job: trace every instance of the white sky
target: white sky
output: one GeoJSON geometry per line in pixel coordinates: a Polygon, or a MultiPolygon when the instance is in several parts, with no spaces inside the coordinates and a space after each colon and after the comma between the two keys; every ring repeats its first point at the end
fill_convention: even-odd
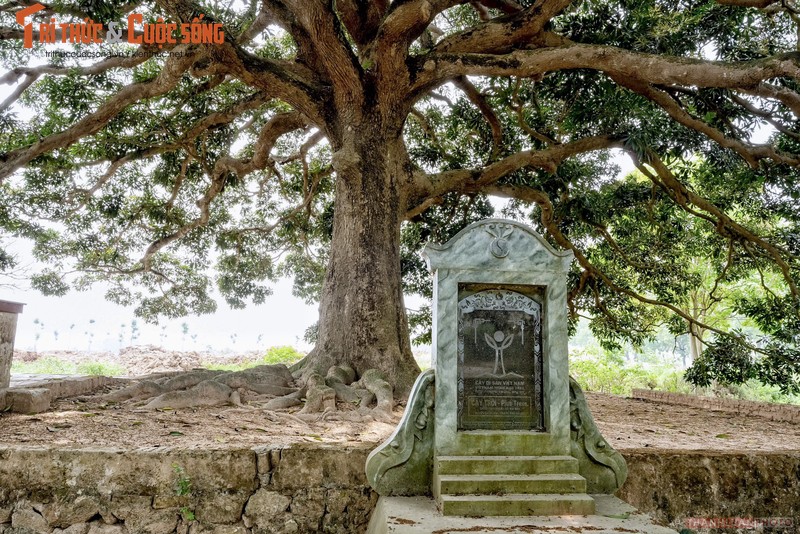
{"type": "MultiPolygon", "coordinates": [[[[292,296],[290,280],[282,280],[274,287],[274,293],[263,306],[252,305],[243,310],[231,310],[222,300],[215,314],[160,321],[158,325],[147,324],[138,318],[139,336],[133,344],[153,344],[175,349],[192,350],[241,351],[279,345],[290,345],[303,350],[310,348],[301,340],[305,329],[317,320],[317,309],[292,296]],[[183,335],[182,322],[188,324],[188,335],[183,335]]],[[[135,319],[133,309],[116,305],[105,300],[103,287],[95,286],[87,292],[72,291],[63,297],[46,297],[35,291],[0,288],[0,299],[27,303],[19,318],[15,348],[26,350],[70,349],[79,350],[108,350],[113,352],[130,344],[131,321],[135,319]],[[118,340],[122,333],[123,341],[118,340]]]]}

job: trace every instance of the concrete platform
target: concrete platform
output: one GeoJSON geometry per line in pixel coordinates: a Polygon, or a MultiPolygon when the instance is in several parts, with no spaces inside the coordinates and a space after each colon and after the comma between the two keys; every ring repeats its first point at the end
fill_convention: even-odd
{"type": "Polygon", "coordinates": [[[609,495],[594,495],[596,506],[596,514],[587,516],[574,515],[556,516],[473,517],[443,516],[432,498],[422,497],[381,497],[372,515],[367,534],[418,534],[422,533],[453,534],[462,532],[493,534],[546,534],[557,532],[596,534],[676,534],[675,530],[654,524],[650,517],[617,498],[609,495]]]}

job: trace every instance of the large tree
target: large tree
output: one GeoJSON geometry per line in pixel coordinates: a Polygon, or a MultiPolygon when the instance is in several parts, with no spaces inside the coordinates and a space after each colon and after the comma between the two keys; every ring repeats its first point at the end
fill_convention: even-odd
{"type": "Polygon", "coordinates": [[[224,43],[141,45],[136,56],[121,45],[89,44],[79,48],[110,55],[101,59],[43,58],[44,44],[27,51],[15,14],[32,0],[0,5],[0,37],[9,93],[0,105],[0,224],[6,233],[34,239],[36,257],[55,266],[35,276],[34,284],[51,294],[65,291],[65,271],[84,273],[72,283],[111,282],[110,299],[137,306],[142,317],[212,311],[208,270],[213,266],[219,291],[234,307],[265,299],[268,281],[286,270],[295,273],[297,294],[321,301],[315,348],[304,362],[306,374],[346,363],[360,376],[375,368],[403,392],[418,372],[411,354],[403,288],[425,293],[427,281],[415,252],[426,239],[445,239],[465,223],[492,212],[486,195],[510,198],[509,213],[530,218],[555,245],[574,251],[577,259],[569,297],[571,315],[590,314],[594,330],[609,344],[621,336],[638,341],[671,316],[787,364],[790,378],[797,369],[800,190],[800,67],[798,11],[790,0],[375,0],[255,0],[227,3],[178,0],[43,2],[45,9],[28,16],[36,43],[40,22],[125,21],[130,13],[142,13],[147,21],[223,23],[224,43]],[[696,244],[682,239],[686,220],[705,227],[703,249],[720,281],[730,283],[751,272],[777,273],[779,281],[738,307],[758,320],[770,339],[764,342],[706,325],[684,309],[697,275],[684,260],[696,244]],[[614,149],[629,156],[648,181],[616,181],[614,149]],[[689,180],[686,166],[700,156],[708,169],[699,182],[689,180]]]}

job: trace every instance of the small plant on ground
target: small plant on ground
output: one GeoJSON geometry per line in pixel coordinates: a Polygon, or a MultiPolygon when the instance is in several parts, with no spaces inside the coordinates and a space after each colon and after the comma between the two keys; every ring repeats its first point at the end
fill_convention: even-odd
{"type": "Polygon", "coordinates": [[[619,395],[630,395],[633,389],[637,388],[646,389],[655,389],[673,392],[689,392],[693,390],[692,386],[682,379],[682,371],[676,370],[673,366],[664,364],[643,365],[639,363],[630,364],[626,362],[620,353],[605,350],[595,345],[581,349],[575,350],[570,356],[570,372],[577,381],[588,391],[594,391],[619,395]]]}
{"type": "MultiPolygon", "coordinates": [[[[179,497],[190,497],[192,492],[192,483],[184,468],[177,464],[173,464],[172,467],[176,475],[175,491],[175,495],[179,497]]],[[[189,506],[184,506],[179,509],[184,521],[188,522],[193,521],[196,519],[194,512],[189,506]]]]}
{"type": "Polygon", "coordinates": [[[254,360],[247,359],[237,363],[204,363],[202,367],[214,370],[231,371],[239,371],[259,365],[266,365],[283,364],[290,366],[302,359],[305,356],[292,347],[288,346],[279,346],[277,347],[270,347],[262,358],[254,360]]]}
{"type": "Polygon", "coordinates": [[[76,366],[71,363],[63,361],[53,357],[44,357],[29,361],[24,361],[17,359],[13,360],[11,369],[12,373],[32,374],[74,374],[76,366]]]}
{"type": "Polygon", "coordinates": [[[127,369],[119,365],[105,362],[85,362],[77,363],[64,361],[54,357],[45,357],[30,361],[15,360],[12,364],[12,373],[37,374],[53,374],[76,375],[103,376],[117,376],[127,374],[127,369]]]}

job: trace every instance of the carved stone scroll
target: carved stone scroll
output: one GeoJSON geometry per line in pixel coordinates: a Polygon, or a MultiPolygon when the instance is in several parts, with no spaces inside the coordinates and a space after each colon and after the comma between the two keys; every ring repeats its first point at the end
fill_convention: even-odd
{"type": "Polygon", "coordinates": [[[587,480],[587,493],[596,494],[612,494],[621,487],[627,477],[627,465],[623,456],[618,452],[604,439],[592,418],[584,394],[576,381],[569,377],[570,397],[571,455],[579,460],[579,473],[587,480]]]}
{"type": "Polygon", "coordinates": [[[434,384],[434,369],[428,369],[419,375],[412,389],[405,412],[398,426],[392,435],[370,454],[366,463],[366,472],[369,483],[378,494],[385,496],[405,496],[430,494],[433,450],[433,417],[435,389],[434,384]]]}

